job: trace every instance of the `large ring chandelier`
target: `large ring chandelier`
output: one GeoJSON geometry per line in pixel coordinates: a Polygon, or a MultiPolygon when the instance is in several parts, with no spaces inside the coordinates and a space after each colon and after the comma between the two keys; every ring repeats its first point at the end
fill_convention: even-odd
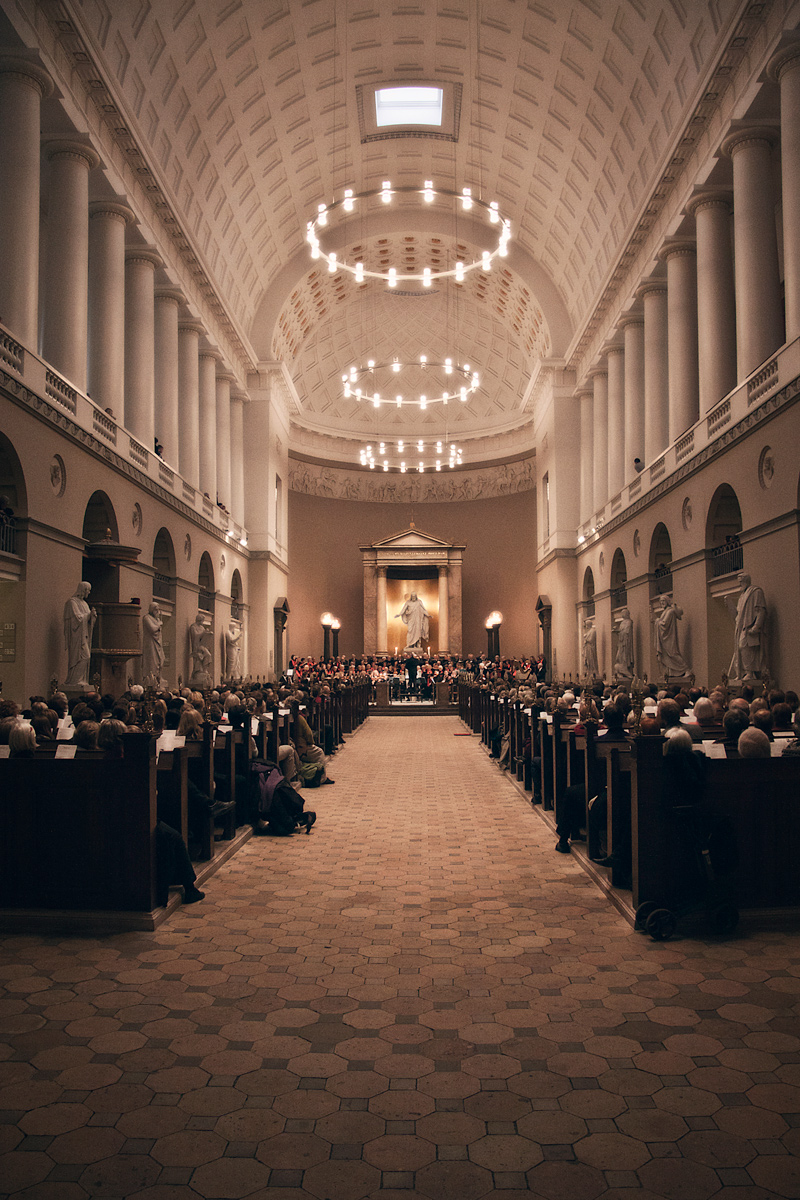
{"type": "Polygon", "coordinates": [[[423,188],[405,187],[392,188],[391,181],[384,181],[381,188],[356,193],[351,189],[346,189],[342,198],[329,204],[319,203],[317,216],[307,223],[306,239],[309,244],[312,259],[325,259],[330,274],[343,270],[353,275],[358,284],[368,278],[381,279],[392,289],[400,282],[414,281],[429,288],[435,280],[453,277],[457,283],[462,282],[466,274],[476,269],[489,272],[495,258],[507,256],[511,230],[510,221],[501,215],[497,201],[486,202],[472,195],[472,189],[464,187],[460,193],[449,189],[436,188],[431,180],[426,180],[423,188]],[[328,226],[329,218],[341,212],[352,213],[358,204],[378,199],[387,206],[396,195],[418,195],[426,205],[438,198],[457,199],[460,203],[462,211],[469,212],[476,209],[488,218],[490,224],[499,226],[499,235],[495,248],[483,250],[480,258],[471,262],[457,261],[452,269],[436,270],[426,266],[421,273],[403,272],[394,267],[379,271],[366,269],[363,262],[352,263],[338,258],[335,252],[323,250],[318,230],[328,226]]]}
{"type": "Polygon", "coordinates": [[[366,366],[351,366],[348,372],[342,375],[344,397],[371,402],[375,408],[380,408],[382,403],[394,404],[399,409],[405,404],[417,405],[423,412],[429,404],[441,403],[445,405],[451,400],[465,401],[481,386],[478,372],[472,370],[469,364],[457,364],[449,357],[441,361],[431,361],[423,353],[418,360],[403,361],[397,357],[380,363],[368,359],[366,366]],[[453,386],[431,394],[419,392],[415,397],[398,393],[382,395],[375,385],[377,376],[382,372],[397,374],[411,367],[442,372],[446,376],[455,376],[453,386]],[[371,381],[372,386],[365,388],[362,384],[365,378],[371,381]]]}
{"type": "Polygon", "coordinates": [[[398,439],[391,444],[384,441],[368,444],[360,448],[359,457],[361,466],[374,470],[379,467],[385,472],[392,470],[402,473],[414,472],[422,474],[427,469],[441,471],[445,460],[450,469],[462,465],[462,448],[453,442],[446,443],[443,438],[428,443],[421,439],[398,439]]]}

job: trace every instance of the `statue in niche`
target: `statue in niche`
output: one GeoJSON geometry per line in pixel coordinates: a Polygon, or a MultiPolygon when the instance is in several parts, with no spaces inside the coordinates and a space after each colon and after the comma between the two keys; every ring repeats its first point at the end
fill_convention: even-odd
{"type": "Polygon", "coordinates": [[[678,637],[678,621],[683,617],[683,610],[666,595],[661,595],[655,599],[653,613],[655,645],[658,660],[666,679],[673,677],[681,678],[691,675],[691,670],[680,651],[678,637]]]}
{"type": "Polygon", "coordinates": [[[633,622],[628,608],[624,607],[620,613],[617,627],[618,639],[616,656],[613,669],[616,678],[633,678],[634,668],[633,622]]]}
{"type": "Polygon", "coordinates": [[[82,580],[77,586],[75,594],[65,603],[63,616],[65,645],[68,659],[68,673],[64,684],[65,688],[80,689],[86,691],[91,690],[88,679],[93,631],[97,617],[96,608],[88,606],[87,599],[91,591],[91,584],[82,580]]]}
{"type": "Polygon", "coordinates": [[[198,610],[194,622],[189,626],[190,649],[192,665],[191,687],[197,690],[204,690],[213,687],[210,671],[212,656],[202,640],[207,631],[203,613],[198,610]]]}
{"type": "Polygon", "coordinates": [[[241,649],[242,629],[238,622],[232,619],[225,634],[226,654],[226,678],[230,680],[237,680],[241,678],[241,649]]]}
{"type": "Polygon", "coordinates": [[[597,652],[597,637],[596,628],[593,622],[587,620],[584,624],[583,647],[583,663],[586,676],[590,678],[595,678],[599,676],[599,668],[597,652]]]}
{"type": "Polygon", "coordinates": [[[419,648],[429,637],[429,615],[424,604],[413,591],[402,607],[400,613],[395,615],[395,619],[399,617],[407,627],[407,634],[406,649],[419,648]]]}
{"type": "Polygon", "coordinates": [[[143,618],[142,667],[144,685],[159,688],[165,684],[160,673],[165,660],[165,655],[162,640],[162,633],[163,621],[158,604],[154,600],[149,607],[148,612],[143,618]]]}
{"type": "MultiPolygon", "coordinates": [[[[738,578],[740,591],[736,600],[733,656],[728,671],[728,677],[732,680],[748,681],[761,677],[766,670],[766,647],[765,628],[767,609],[763,589],[752,584],[750,575],[740,571],[738,578]]],[[[726,597],[728,604],[733,610],[734,598],[726,597]]]]}

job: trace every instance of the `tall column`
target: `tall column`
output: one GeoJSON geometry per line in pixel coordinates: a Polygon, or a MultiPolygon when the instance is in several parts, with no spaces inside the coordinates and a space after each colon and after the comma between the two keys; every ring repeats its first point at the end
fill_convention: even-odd
{"type": "Polygon", "coordinates": [[[177,471],[179,462],[179,309],[185,298],[179,289],[163,287],[155,290],[155,433],[163,447],[162,458],[177,471]]]}
{"type": "Polygon", "coordinates": [[[40,215],[40,151],[41,99],[51,94],[53,85],[49,75],[38,65],[12,54],[2,54],[0,58],[0,239],[0,319],[23,345],[36,351],[38,345],[39,227],[40,215]]]}
{"type": "Polygon", "coordinates": [[[231,514],[236,524],[245,525],[245,503],[244,458],[244,405],[249,399],[246,393],[239,391],[231,391],[231,514]]]}
{"type": "Polygon", "coordinates": [[[162,261],[155,251],[145,248],[129,249],[126,255],[125,307],[125,427],[151,453],[154,448],[154,276],[156,268],[162,266],[162,261]]]}
{"type": "Polygon", "coordinates": [[[692,239],[674,239],[663,246],[658,256],[667,264],[668,359],[669,383],[669,420],[668,441],[673,444],[699,418],[699,398],[696,247],[692,239]]]}
{"type": "Polygon", "coordinates": [[[216,443],[217,465],[217,492],[220,501],[232,515],[231,425],[231,385],[236,382],[234,376],[228,372],[223,371],[216,374],[216,443]]]}
{"type": "Polygon", "coordinates": [[[580,494],[579,519],[582,524],[588,520],[594,511],[594,487],[593,468],[594,440],[593,417],[593,386],[590,381],[578,389],[575,394],[579,405],[580,419],[580,494]]]}
{"type": "Polygon", "coordinates": [[[438,649],[440,653],[449,652],[449,570],[447,565],[438,565],[438,572],[439,629],[438,638],[438,649]]]}
{"type": "Polygon", "coordinates": [[[75,141],[59,141],[48,144],[47,151],[50,168],[47,220],[46,266],[43,305],[43,357],[81,391],[87,390],[87,368],[89,223],[89,171],[99,164],[99,157],[88,145],[75,141]]]}
{"type": "Polygon", "coordinates": [[[731,194],[725,190],[704,190],[693,197],[687,210],[695,216],[697,244],[699,407],[700,414],[705,414],[736,386],[736,331],[735,291],[731,231],[731,194]]]}
{"type": "Polygon", "coordinates": [[[184,479],[196,489],[199,485],[199,429],[200,419],[199,396],[199,338],[205,331],[203,325],[196,321],[179,321],[179,470],[184,479]]]}
{"type": "Polygon", "coordinates": [[[800,336],[800,38],[796,32],[785,36],[786,40],[768,65],[768,74],[780,84],[781,124],[780,130],[781,142],[782,199],[784,286],[786,322],[786,340],[791,341],[800,336]]]}
{"type": "Polygon", "coordinates": [[[623,473],[625,483],[630,483],[638,473],[633,461],[638,458],[642,463],[644,455],[644,320],[642,314],[629,314],[621,323],[624,339],[624,409],[625,443],[623,473]]]}
{"type": "Polygon", "coordinates": [[[388,654],[387,641],[388,636],[387,625],[387,568],[379,566],[377,570],[377,654],[388,654]]]}
{"type": "Polygon", "coordinates": [[[731,155],[733,164],[735,280],[737,357],[737,377],[740,382],[751,373],[784,342],[784,328],[780,288],[775,215],[775,199],[772,184],[772,145],[775,135],[773,130],[758,128],[739,128],[726,139],[723,150],[731,155]]]}
{"type": "Polygon", "coordinates": [[[669,395],[668,368],[668,313],[666,280],[654,280],[646,282],[637,289],[637,296],[641,296],[643,301],[644,323],[644,463],[650,464],[664,452],[668,443],[669,395]]]}
{"type": "Polygon", "coordinates": [[[199,355],[199,407],[200,427],[199,450],[199,489],[215,504],[217,496],[216,429],[216,364],[219,358],[218,351],[210,349],[201,349],[199,355]]]}
{"type": "Polygon", "coordinates": [[[622,344],[610,344],[605,351],[607,360],[608,378],[608,416],[607,420],[608,438],[608,498],[614,498],[621,490],[624,483],[624,402],[625,398],[624,381],[624,348],[622,344]]]}
{"type": "Polygon", "coordinates": [[[133,221],[134,215],[130,208],[119,202],[103,201],[91,204],[89,210],[89,314],[88,337],[88,391],[95,403],[102,408],[111,409],[115,419],[122,423],[124,419],[125,356],[125,226],[133,221]]]}
{"type": "Polygon", "coordinates": [[[593,423],[594,427],[593,464],[593,509],[595,513],[602,509],[609,497],[608,482],[608,376],[606,367],[598,366],[589,373],[593,384],[593,423]]]}

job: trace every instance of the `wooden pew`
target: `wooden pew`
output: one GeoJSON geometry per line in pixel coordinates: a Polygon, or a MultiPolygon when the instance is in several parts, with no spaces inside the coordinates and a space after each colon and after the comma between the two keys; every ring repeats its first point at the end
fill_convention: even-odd
{"type": "Polygon", "coordinates": [[[33,759],[0,759],[0,820],[4,834],[0,842],[0,907],[7,909],[112,911],[152,914],[156,907],[156,861],[155,830],[157,819],[155,742],[148,734],[126,734],[122,759],[107,759],[97,752],[67,760],[56,759],[54,753],[37,751],[33,759]]]}

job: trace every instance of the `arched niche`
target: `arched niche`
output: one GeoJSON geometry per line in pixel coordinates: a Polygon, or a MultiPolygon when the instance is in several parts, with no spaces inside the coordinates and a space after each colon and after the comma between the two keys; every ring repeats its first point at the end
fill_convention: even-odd
{"type": "Polygon", "coordinates": [[[625,558],[621,549],[617,548],[613,557],[610,577],[611,603],[612,611],[627,605],[627,571],[625,558]]]}
{"type": "Polygon", "coordinates": [[[240,573],[238,569],[234,569],[231,581],[231,615],[232,619],[242,621],[242,606],[244,598],[242,582],[240,573]]]}
{"type": "Polygon", "coordinates": [[[93,493],[87,504],[84,515],[82,535],[87,542],[92,543],[108,540],[115,542],[119,541],[118,524],[113,504],[105,492],[98,490],[93,493]]]}
{"type": "Polygon", "coordinates": [[[717,488],[710,502],[706,524],[706,545],[709,579],[717,579],[726,575],[738,573],[743,567],[743,553],[739,536],[743,528],[740,505],[734,489],[725,482],[717,488]]]}
{"type": "Polygon", "coordinates": [[[584,616],[593,616],[595,612],[595,584],[593,572],[591,567],[587,567],[584,573],[582,589],[582,601],[584,616]]]}
{"type": "Polygon", "coordinates": [[[665,524],[660,521],[654,529],[650,545],[649,563],[650,585],[650,594],[651,598],[672,592],[673,585],[672,578],[672,551],[670,535],[665,524]]]}
{"type": "Polygon", "coordinates": [[[172,537],[167,529],[163,527],[157,533],[154,544],[152,562],[155,573],[153,579],[153,598],[159,601],[167,601],[174,603],[175,593],[176,559],[172,537]]]}
{"type": "Polygon", "coordinates": [[[204,551],[200,560],[198,572],[198,585],[199,589],[198,600],[198,609],[202,611],[213,615],[215,604],[215,586],[213,565],[209,553],[204,551]]]}
{"type": "MultiPolygon", "coordinates": [[[[0,434],[0,497],[2,501],[0,507],[0,553],[24,557],[24,547],[19,524],[21,518],[27,515],[27,496],[23,471],[18,457],[12,444],[4,435],[0,434]]],[[[11,564],[5,564],[10,568],[11,564]]]]}

